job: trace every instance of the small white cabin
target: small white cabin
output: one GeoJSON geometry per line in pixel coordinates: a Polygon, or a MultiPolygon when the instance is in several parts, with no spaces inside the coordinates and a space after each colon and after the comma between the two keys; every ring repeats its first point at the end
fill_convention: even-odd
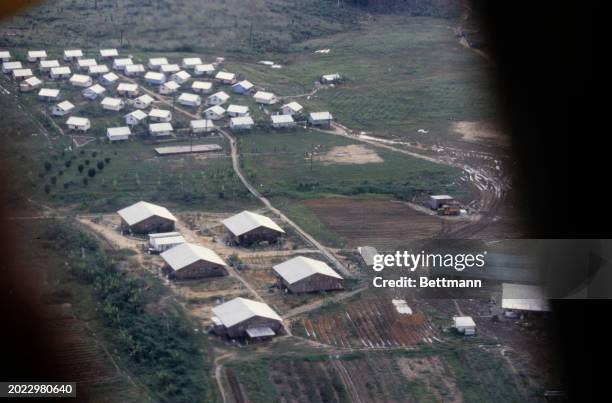
{"type": "Polygon", "coordinates": [[[191,86],[192,91],[196,93],[207,94],[209,94],[212,90],[212,83],[204,81],[194,81],[191,86]]]}
{"type": "Polygon", "coordinates": [[[77,87],[90,87],[93,83],[93,81],[91,77],[87,75],[75,74],[74,73],[69,80],[70,84],[77,87]]]}
{"type": "Polygon", "coordinates": [[[47,58],[47,54],[45,50],[33,50],[27,52],[27,60],[32,63],[35,62],[41,62],[39,61],[44,60],[47,58]]]}
{"type": "Polygon", "coordinates": [[[109,49],[100,49],[99,52],[101,59],[110,59],[115,58],[119,56],[117,49],[111,48],[109,49]]]}
{"type": "Polygon", "coordinates": [[[196,94],[187,93],[183,93],[178,97],[177,102],[183,106],[196,107],[200,106],[202,102],[202,100],[200,96],[196,94]]]}
{"type": "Polygon", "coordinates": [[[33,76],[26,79],[22,82],[20,83],[19,87],[20,91],[24,92],[28,92],[33,90],[42,86],[43,82],[43,81],[38,78],[34,76],[33,76]]]}
{"type": "Polygon", "coordinates": [[[148,116],[146,113],[139,109],[137,109],[124,116],[126,124],[129,126],[135,126],[144,122],[145,122],[148,116]]]}
{"type": "Polygon", "coordinates": [[[224,84],[234,84],[236,81],[236,74],[222,71],[216,74],[215,78],[219,81],[224,84]]]}
{"type": "Polygon", "coordinates": [[[110,72],[106,74],[99,78],[99,84],[107,86],[112,85],[116,83],[119,79],[119,76],[113,72],[110,72]]]}
{"type": "Polygon", "coordinates": [[[37,95],[38,97],[41,101],[50,102],[59,100],[60,96],[60,89],[41,88],[38,93],[37,95]]]}
{"type": "Polygon", "coordinates": [[[249,110],[248,106],[242,105],[230,104],[227,108],[226,113],[231,117],[235,117],[248,116],[249,114],[249,110]]]}
{"type": "Polygon", "coordinates": [[[170,80],[172,81],[168,81],[163,84],[159,86],[159,90],[160,94],[164,95],[168,95],[176,93],[180,87],[180,85],[175,81],[170,80]]]}
{"type": "Polygon", "coordinates": [[[125,126],[121,127],[119,127],[107,128],[107,137],[110,142],[123,141],[127,141],[131,135],[131,131],[129,127],[125,126]]]}
{"type": "Polygon", "coordinates": [[[271,118],[272,127],[277,128],[287,128],[295,126],[295,122],[292,116],[293,115],[278,114],[280,115],[272,115],[271,118]]]}
{"type": "Polygon", "coordinates": [[[83,53],[81,49],[71,49],[69,50],[64,50],[63,55],[63,60],[67,62],[73,62],[83,57],[83,53]]]}
{"type": "Polygon", "coordinates": [[[171,80],[172,80],[179,84],[183,84],[191,78],[191,75],[187,72],[183,70],[181,70],[171,75],[171,80]]]}
{"type": "Polygon", "coordinates": [[[281,109],[281,113],[284,115],[294,115],[298,114],[303,110],[303,106],[298,103],[294,101],[289,103],[282,106],[281,109]]]}
{"type": "Polygon", "coordinates": [[[194,120],[190,121],[190,126],[191,130],[194,134],[197,133],[204,133],[214,131],[216,128],[212,120],[208,119],[202,119],[198,120],[194,120]]]}
{"type": "Polygon", "coordinates": [[[63,102],[53,106],[51,110],[51,114],[55,116],[63,116],[71,112],[75,107],[71,102],[67,101],[63,101],[63,102]]]}
{"type": "Polygon", "coordinates": [[[106,110],[115,111],[120,111],[125,106],[125,102],[121,99],[119,98],[109,97],[105,97],[101,102],[102,108],[106,110]]]}
{"type": "Polygon", "coordinates": [[[61,67],[56,67],[51,69],[49,74],[52,80],[53,79],[64,79],[69,78],[72,74],[72,72],[69,66],[59,66],[61,67]]]}
{"type": "Polygon", "coordinates": [[[162,65],[165,65],[169,64],[167,58],[163,57],[159,57],[155,58],[150,58],[148,62],[148,65],[149,69],[155,70],[159,70],[162,65]]]}
{"type": "Polygon", "coordinates": [[[468,316],[457,316],[453,318],[453,328],[458,332],[465,335],[475,335],[476,331],[476,325],[472,317],[468,316]]]}
{"type": "Polygon", "coordinates": [[[139,91],[139,89],[138,84],[134,83],[127,83],[123,82],[118,84],[117,89],[117,94],[120,96],[130,97],[134,97],[138,95],[139,91]]]}
{"type": "Polygon", "coordinates": [[[277,97],[273,93],[262,91],[257,91],[254,95],[254,99],[256,103],[265,104],[272,105],[270,104],[275,104],[277,101],[277,97]]]}
{"type": "Polygon", "coordinates": [[[89,70],[90,67],[95,66],[97,65],[97,61],[95,59],[92,58],[88,59],[79,59],[77,62],[77,68],[84,71],[89,70]]]}
{"type": "Polygon", "coordinates": [[[114,70],[123,71],[124,71],[126,66],[131,64],[132,66],[133,62],[131,58],[118,58],[113,60],[113,66],[112,66],[114,70]]]}
{"type": "Polygon", "coordinates": [[[69,130],[71,130],[85,132],[91,128],[91,124],[89,118],[70,116],[66,122],[67,125],[69,130]]]}
{"type": "Polygon", "coordinates": [[[145,69],[144,65],[140,64],[131,64],[133,65],[129,65],[125,66],[125,70],[124,71],[126,76],[132,76],[130,77],[137,76],[141,76],[145,74],[145,69]]]}
{"type": "Polygon", "coordinates": [[[85,98],[92,100],[96,99],[100,96],[106,92],[106,88],[98,84],[95,84],[90,87],[86,88],[82,93],[85,98]]]}
{"type": "Polygon", "coordinates": [[[224,108],[218,105],[214,105],[204,111],[204,114],[207,119],[214,120],[218,120],[223,118],[226,112],[224,108]]]}
{"type": "Polygon", "coordinates": [[[205,74],[207,75],[211,75],[215,72],[215,68],[213,64],[201,64],[194,67],[194,75],[200,76],[205,74]]]}
{"type": "Polygon", "coordinates": [[[208,97],[207,102],[207,104],[212,105],[221,105],[228,101],[231,97],[226,93],[222,91],[220,91],[208,97]]]}
{"type": "Polygon", "coordinates": [[[153,108],[148,114],[149,119],[154,122],[170,122],[172,119],[172,115],[171,111],[161,109],[153,108]]]}
{"type": "Polygon", "coordinates": [[[202,62],[201,58],[197,57],[191,57],[187,58],[183,58],[181,66],[186,69],[193,69],[197,66],[202,64],[202,62]]]}
{"type": "Polygon", "coordinates": [[[249,116],[245,116],[241,117],[235,117],[230,119],[230,128],[233,130],[250,130],[254,124],[254,123],[253,119],[249,116]]]}
{"type": "Polygon", "coordinates": [[[173,129],[172,125],[168,122],[163,122],[159,123],[153,123],[149,124],[149,132],[152,136],[157,137],[162,137],[169,136],[173,135],[173,129]]]}
{"type": "Polygon", "coordinates": [[[152,105],[154,101],[154,100],[151,96],[147,94],[144,94],[139,97],[135,99],[134,98],[133,106],[138,109],[145,109],[152,105]]]}
{"type": "Polygon", "coordinates": [[[53,68],[57,67],[61,67],[58,60],[41,60],[39,64],[39,70],[43,72],[45,72],[49,71],[53,68]]]}

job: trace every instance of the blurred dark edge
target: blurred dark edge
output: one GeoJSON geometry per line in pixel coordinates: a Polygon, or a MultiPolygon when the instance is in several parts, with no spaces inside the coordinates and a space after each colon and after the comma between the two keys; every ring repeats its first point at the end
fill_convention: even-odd
{"type": "MultiPolygon", "coordinates": [[[[472,1],[472,7],[486,34],[490,53],[498,68],[498,90],[513,141],[516,160],[520,163],[518,188],[526,206],[532,237],[545,238],[607,238],[610,233],[610,215],[607,211],[607,189],[610,155],[605,138],[610,130],[596,125],[597,119],[608,115],[595,107],[597,101],[593,95],[599,87],[598,83],[588,81],[596,77],[592,69],[596,60],[607,60],[596,51],[606,55],[610,45],[600,48],[595,45],[596,10],[592,4],[575,1],[472,1]]],[[[27,267],[27,262],[14,253],[14,221],[6,221],[7,212],[3,204],[0,208],[4,224],[1,236],[3,248],[3,274],[0,283],[0,318],[3,322],[1,380],[40,380],[57,379],[58,374],[53,365],[53,350],[45,335],[37,303],[29,298],[27,278],[20,278],[20,268],[27,267]]],[[[611,343],[602,340],[606,333],[602,324],[610,314],[608,301],[571,300],[554,303],[557,321],[552,331],[558,343],[554,347],[563,366],[565,383],[571,401],[596,401],[597,391],[605,385],[595,381],[596,369],[604,367],[611,343]]],[[[1,16],[15,12],[17,7],[34,5],[37,1],[2,0],[0,4],[1,16]]],[[[0,166],[0,180],[5,180],[4,168],[0,166]]]]}

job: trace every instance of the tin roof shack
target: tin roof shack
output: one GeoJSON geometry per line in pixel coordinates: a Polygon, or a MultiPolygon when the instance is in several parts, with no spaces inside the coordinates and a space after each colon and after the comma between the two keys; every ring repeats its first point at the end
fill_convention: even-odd
{"type": "Polygon", "coordinates": [[[57,60],[41,60],[39,64],[39,70],[42,72],[47,72],[51,70],[51,68],[60,67],[59,61],[57,60]]]}
{"type": "Polygon", "coordinates": [[[202,64],[202,62],[201,58],[197,57],[187,57],[189,58],[184,58],[183,57],[181,66],[186,69],[193,69],[197,66],[202,64]]]}
{"type": "Polygon", "coordinates": [[[207,102],[208,105],[221,105],[223,104],[230,99],[230,96],[226,93],[222,91],[220,91],[208,97],[207,102]]]}
{"type": "Polygon", "coordinates": [[[303,109],[302,105],[294,101],[289,103],[282,106],[281,109],[281,113],[284,115],[295,115],[300,113],[303,109]]]}
{"type": "Polygon", "coordinates": [[[191,120],[190,122],[190,126],[191,130],[194,134],[201,133],[213,132],[216,128],[212,120],[206,119],[199,119],[197,120],[191,120]]]}
{"type": "Polygon", "coordinates": [[[110,59],[118,57],[119,54],[118,53],[117,49],[100,49],[99,52],[101,59],[110,59]]]}
{"type": "Polygon", "coordinates": [[[127,83],[123,82],[118,84],[117,89],[117,94],[120,96],[130,97],[134,97],[138,95],[139,91],[139,89],[138,84],[134,83],[127,83]]]}
{"type": "Polygon", "coordinates": [[[136,98],[132,104],[134,108],[141,109],[145,109],[152,105],[154,101],[154,99],[148,94],[144,94],[137,98],[136,98]]]}
{"type": "Polygon", "coordinates": [[[149,248],[148,248],[150,253],[160,253],[186,242],[184,238],[180,233],[176,232],[169,232],[165,233],[149,234],[149,238],[148,242],[149,248]]]}
{"type": "Polygon", "coordinates": [[[85,132],[91,128],[91,124],[89,119],[84,117],[78,117],[72,116],[67,119],[66,123],[70,131],[71,130],[85,132]]]}
{"type": "Polygon", "coordinates": [[[92,58],[93,59],[79,59],[77,62],[77,66],[79,70],[88,71],[90,67],[98,65],[96,60],[92,58]]]}
{"type": "Polygon", "coordinates": [[[70,67],[66,66],[61,66],[59,67],[51,68],[49,75],[51,79],[56,80],[61,79],[65,79],[70,77],[72,73],[70,67]]]}
{"type": "Polygon", "coordinates": [[[306,257],[302,256],[298,256],[280,264],[273,266],[274,271],[279,275],[284,286],[294,293],[303,293],[343,289],[343,278],[324,262],[306,257]]]}
{"type": "Polygon", "coordinates": [[[184,106],[193,107],[198,107],[201,105],[202,101],[201,97],[199,95],[190,93],[183,93],[178,97],[177,102],[180,104],[184,106]]]}
{"type": "Polygon", "coordinates": [[[0,51],[0,61],[5,62],[6,62],[10,61],[11,57],[12,57],[10,51],[0,51]]]}
{"type": "Polygon", "coordinates": [[[46,59],[47,58],[47,54],[45,50],[33,50],[27,52],[27,60],[32,63],[35,62],[39,62],[46,59]]]}
{"type": "Polygon", "coordinates": [[[441,205],[447,204],[455,200],[454,199],[454,198],[448,195],[432,195],[429,199],[429,207],[433,210],[437,210],[443,206],[441,205]]]}
{"type": "Polygon", "coordinates": [[[502,297],[501,306],[504,311],[504,316],[509,317],[515,317],[519,314],[525,314],[529,312],[550,312],[551,308],[548,300],[545,296],[545,292],[542,287],[534,285],[507,283],[502,283],[502,297]]]}
{"type": "Polygon", "coordinates": [[[154,108],[149,111],[148,115],[150,120],[154,122],[170,122],[172,119],[172,114],[170,110],[158,109],[159,108],[154,108]]]}
{"type": "Polygon", "coordinates": [[[313,126],[319,126],[330,127],[333,120],[333,117],[330,112],[323,111],[321,112],[314,112],[310,113],[308,119],[308,123],[313,126]]]}
{"type": "Polygon", "coordinates": [[[12,70],[18,69],[22,69],[23,67],[21,62],[19,61],[4,61],[2,65],[2,72],[5,73],[11,73],[12,70]]]}
{"type": "Polygon", "coordinates": [[[187,72],[183,70],[181,70],[171,75],[171,80],[174,81],[178,84],[182,84],[191,79],[191,75],[187,72]]]}
{"type": "Polygon", "coordinates": [[[171,74],[180,71],[180,66],[177,64],[167,64],[160,66],[160,72],[166,74],[171,74]]]}
{"type": "Polygon", "coordinates": [[[232,117],[248,116],[249,114],[249,110],[248,106],[242,105],[230,104],[227,109],[226,111],[229,116],[232,117]]]}
{"type": "Polygon", "coordinates": [[[189,279],[211,277],[218,277],[227,275],[226,264],[214,251],[205,247],[189,243],[183,243],[162,253],[161,256],[166,263],[169,277],[175,279],[189,279]]]}
{"type": "Polygon", "coordinates": [[[271,105],[276,103],[277,102],[277,98],[275,94],[269,92],[261,91],[257,91],[253,96],[256,103],[263,104],[271,105]]]}
{"type": "Polygon", "coordinates": [[[146,73],[144,77],[145,81],[151,85],[160,85],[166,82],[167,79],[165,74],[151,71],[150,71],[146,73]]]}
{"type": "Polygon", "coordinates": [[[35,76],[34,75],[31,69],[27,68],[23,69],[16,69],[12,70],[12,74],[13,78],[17,81],[21,81],[33,76],[35,76]]]}
{"type": "Polygon", "coordinates": [[[220,336],[227,336],[231,338],[248,338],[268,337],[278,334],[283,327],[281,317],[270,307],[264,303],[239,297],[217,306],[212,309],[214,316],[212,320],[214,324],[213,332],[220,336]]]}
{"type": "Polygon", "coordinates": [[[210,75],[214,74],[215,68],[213,64],[200,64],[194,67],[194,75],[200,76],[205,74],[210,75]]]}
{"type": "Polygon", "coordinates": [[[472,317],[468,316],[457,316],[453,318],[453,328],[459,333],[466,335],[466,336],[475,335],[476,331],[476,325],[472,317]]]}
{"type": "Polygon", "coordinates": [[[101,101],[101,105],[103,109],[113,111],[120,111],[125,106],[125,102],[122,99],[118,98],[110,97],[106,97],[101,101]]]}
{"type": "Polygon", "coordinates": [[[162,65],[166,65],[169,63],[166,57],[157,57],[155,58],[150,58],[148,64],[149,69],[155,70],[159,70],[160,69],[162,65]]]}
{"type": "Polygon", "coordinates": [[[82,91],[82,95],[86,98],[90,100],[94,100],[105,93],[107,89],[99,84],[95,84],[90,87],[89,87],[82,91]]]}
{"type": "Polygon", "coordinates": [[[124,71],[126,76],[130,76],[133,77],[138,76],[142,76],[144,75],[146,71],[144,65],[140,64],[134,64],[130,65],[126,65],[124,71]]]}
{"type": "Polygon", "coordinates": [[[192,82],[191,88],[193,92],[203,94],[207,94],[211,92],[212,90],[212,83],[204,81],[196,81],[192,82]]]}
{"type": "Polygon", "coordinates": [[[162,122],[160,123],[153,123],[149,124],[149,134],[155,138],[159,138],[173,136],[174,130],[170,122],[162,122]]]}
{"type": "Polygon", "coordinates": [[[248,246],[256,243],[265,242],[271,243],[278,242],[279,238],[286,232],[268,217],[247,211],[242,212],[222,221],[223,224],[229,232],[228,237],[229,242],[236,245],[248,246]]]}
{"type": "Polygon", "coordinates": [[[216,74],[215,78],[219,81],[224,84],[234,84],[236,81],[236,76],[234,73],[224,72],[226,71],[221,71],[216,74]]]}
{"type": "Polygon", "coordinates": [[[159,86],[159,93],[163,95],[167,95],[176,93],[179,89],[181,85],[176,82],[171,80],[166,82],[159,86]]]}
{"type": "Polygon", "coordinates": [[[254,124],[254,123],[253,119],[249,116],[242,116],[238,117],[234,117],[230,119],[230,124],[229,126],[231,130],[235,131],[250,130],[254,124]]]}
{"type": "Polygon", "coordinates": [[[118,58],[113,60],[113,63],[112,68],[115,70],[124,71],[127,65],[132,65],[133,63],[132,59],[130,58],[122,58],[120,59],[118,58]]]}
{"type": "Polygon", "coordinates": [[[38,93],[38,97],[40,101],[50,102],[59,100],[60,96],[60,89],[41,88],[38,93]]]}
{"type": "Polygon", "coordinates": [[[232,85],[232,91],[236,94],[242,95],[246,94],[254,88],[253,84],[247,80],[244,80],[232,85]]]}
{"type": "Polygon", "coordinates": [[[145,122],[148,116],[146,113],[141,110],[138,109],[129,113],[124,116],[125,120],[125,122],[127,125],[132,127],[144,122],[145,122]]]}
{"type": "Polygon", "coordinates": [[[107,137],[110,142],[123,141],[127,141],[131,134],[130,128],[126,126],[118,127],[107,128],[107,137]]]}
{"type": "Polygon", "coordinates": [[[78,87],[90,87],[93,83],[93,81],[91,77],[87,75],[77,74],[75,74],[70,77],[69,81],[71,85],[78,87]]]}
{"type": "Polygon", "coordinates": [[[71,102],[67,101],[64,101],[52,107],[51,111],[52,115],[57,116],[63,116],[71,112],[75,107],[71,102]]]}
{"type": "Polygon", "coordinates": [[[26,79],[18,85],[21,92],[28,92],[33,90],[42,86],[43,82],[43,81],[38,78],[34,76],[31,77],[26,79]]]}
{"type": "Polygon", "coordinates": [[[101,85],[109,86],[114,84],[119,80],[119,76],[113,72],[108,72],[110,73],[105,74],[101,77],[98,80],[101,85]]]}
{"type": "Polygon", "coordinates": [[[222,119],[225,115],[226,112],[224,108],[218,105],[215,105],[205,110],[204,113],[205,117],[210,120],[217,120],[222,119]]]}
{"type": "Polygon", "coordinates": [[[170,232],[174,231],[177,219],[164,207],[153,204],[148,202],[140,201],[117,212],[121,219],[121,227],[122,233],[145,234],[159,232],[170,232]]]}
{"type": "Polygon", "coordinates": [[[94,77],[98,77],[103,75],[109,73],[109,69],[108,66],[104,65],[96,65],[94,66],[90,66],[88,69],[88,73],[94,77]]]}
{"type": "Polygon", "coordinates": [[[337,84],[341,82],[342,78],[340,74],[336,73],[332,74],[328,74],[321,76],[320,81],[323,84],[337,84]]]}
{"type": "Polygon", "coordinates": [[[271,123],[273,128],[289,128],[295,126],[295,123],[293,118],[292,115],[272,115],[271,118],[271,123]]]}
{"type": "Polygon", "coordinates": [[[63,57],[64,61],[69,62],[73,62],[83,57],[83,53],[81,49],[70,49],[68,50],[64,50],[63,55],[63,57]]]}

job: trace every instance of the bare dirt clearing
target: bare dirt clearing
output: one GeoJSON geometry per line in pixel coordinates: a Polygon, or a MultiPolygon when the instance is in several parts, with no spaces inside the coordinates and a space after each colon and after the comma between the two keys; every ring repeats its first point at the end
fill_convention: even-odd
{"type": "Polygon", "coordinates": [[[494,143],[497,145],[506,146],[510,146],[510,139],[506,134],[502,132],[500,128],[491,123],[485,122],[480,122],[460,121],[453,124],[452,128],[454,132],[462,136],[462,140],[473,142],[485,142],[494,143]]]}
{"type": "Polygon", "coordinates": [[[375,151],[363,145],[359,145],[340,146],[334,147],[323,155],[315,157],[316,160],[328,164],[343,164],[347,165],[358,164],[379,163],[383,163],[384,161],[375,151]]]}

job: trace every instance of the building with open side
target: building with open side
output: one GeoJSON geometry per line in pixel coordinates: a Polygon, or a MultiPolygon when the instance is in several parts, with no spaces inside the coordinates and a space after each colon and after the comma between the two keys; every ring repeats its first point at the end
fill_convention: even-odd
{"type": "Polygon", "coordinates": [[[343,289],[343,278],[324,262],[306,257],[302,256],[298,256],[280,264],[273,266],[273,270],[279,275],[284,286],[294,293],[302,293],[324,291],[339,290],[343,289]]]}
{"type": "Polygon", "coordinates": [[[227,276],[226,264],[215,252],[208,248],[198,245],[190,243],[183,243],[161,253],[161,257],[164,259],[169,277],[175,279],[188,279],[212,277],[227,276]]]}
{"type": "Polygon", "coordinates": [[[160,232],[173,232],[175,228],[176,218],[171,214],[169,210],[164,207],[143,201],[140,201],[117,212],[121,219],[121,227],[122,233],[145,234],[160,232]]]}
{"type": "Polygon", "coordinates": [[[232,244],[246,246],[261,242],[267,242],[272,243],[277,242],[279,238],[285,234],[284,230],[268,217],[248,211],[244,211],[221,221],[228,232],[228,241],[232,244]]]}
{"type": "Polygon", "coordinates": [[[148,245],[148,251],[151,253],[160,253],[186,242],[185,238],[178,232],[169,232],[165,233],[161,233],[149,234],[148,245]]]}
{"type": "Polygon", "coordinates": [[[212,317],[213,327],[213,332],[220,336],[227,336],[231,338],[247,338],[256,339],[270,337],[278,335],[282,328],[282,318],[268,305],[264,303],[239,297],[219,305],[212,309],[214,317],[212,317]]]}
{"type": "Polygon", "coordinates": [[[476,325],[472,317],[468,316],[457,316],[453,318],[453,328],[459,333],[466,335],[466,336],[475,335],[476,331],[476,325]]]}

